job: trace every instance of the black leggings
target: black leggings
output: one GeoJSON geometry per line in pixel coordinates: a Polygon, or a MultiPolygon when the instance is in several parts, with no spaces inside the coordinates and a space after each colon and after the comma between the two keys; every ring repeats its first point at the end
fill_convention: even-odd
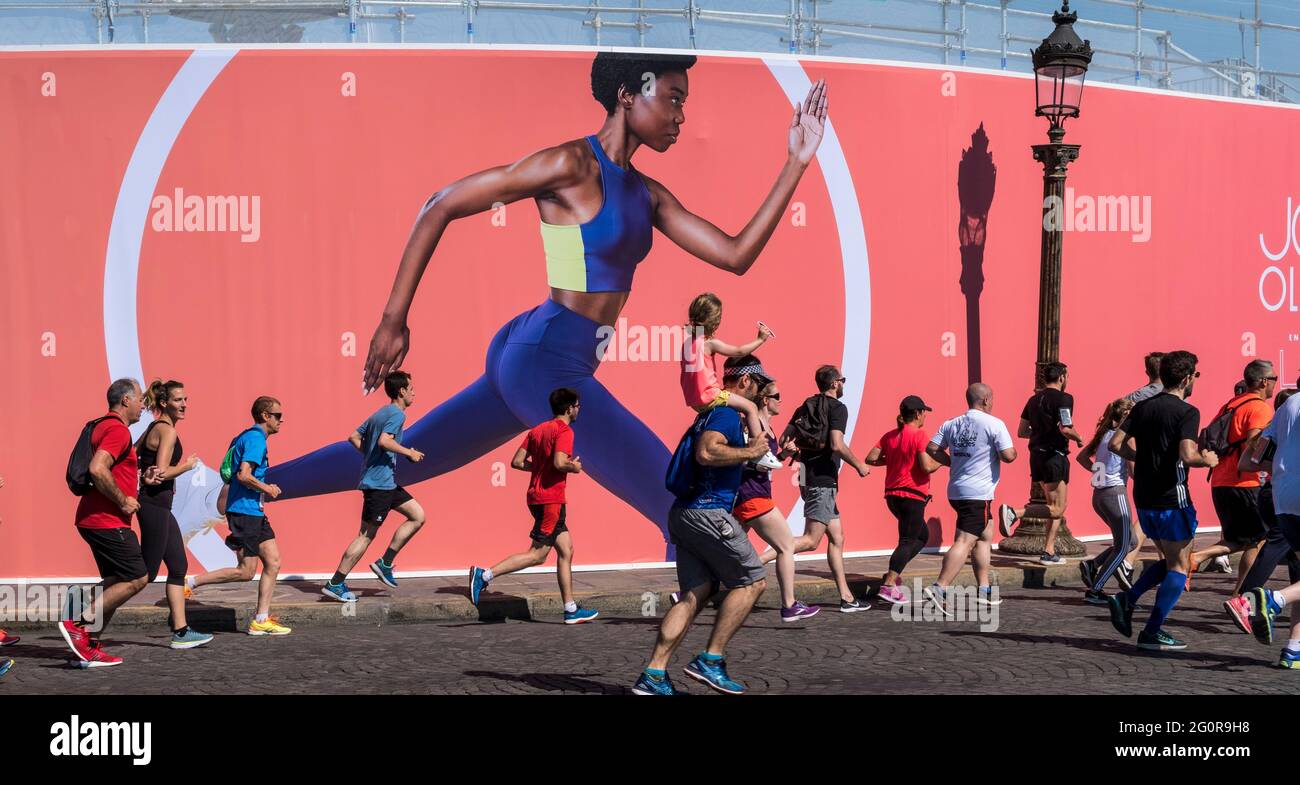
{"type": "Polygon", "coordinates": [[[141,532],[141,546],[149,581],[153,581],[158,575],[160,564],[165,563],[167,568],[166,584],[182,586],[189,566],[185,547],[178,523],[168,507],[143,501],[137,514],[141,532]]]}
{"type": "Polygon", "coordinates": [[[898,519],[898,544],[890,557],[889,570],[900,575],[908,564],[921,550],[929,539],[924,516],[926,502],[920,499],[891,495],[885,497],[888,510],[898,519]]]}

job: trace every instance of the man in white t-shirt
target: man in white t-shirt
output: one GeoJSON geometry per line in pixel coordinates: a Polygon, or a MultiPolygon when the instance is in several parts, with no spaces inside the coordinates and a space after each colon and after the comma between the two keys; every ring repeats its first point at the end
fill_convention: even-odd
{"type": "Polygon", "coordinates": [[[991,415],[994,391],[987,385],[977,382],[966,389],[966,399],[970,408],[965,414],[944,422],[925,449],[931,458],[951,468],[946,496],[957,514],[956,532],[953,544],[945,556],[939,580],[925,591],[926,597],[948,615],[953,615],[946,598],[948,589],[973,549],[973,566],[978,585],[978,601],[987,604],[997,604],[1001,601],[993,595],[989,575],[993,526],[992,505],[1002,463],[1010,463],[1017,458],[1009,430],[1001,420],[991,415]]]}
{"type": "MultiPolygon", "coordinates": [[[[1241,471],[1268,471],[1272,482],[1273,502],[1278,528],[1294,550],[1300,550],[1300,395],[1292,395],[1276,412],[1271,422],[1258,437],[1253,451],[1240,459],[1241,471]]],[[[1272,643],[1274,620],[1283,607],[1300,600],[1300,583],[1295,583],[1280,591],[1257,587],[1248,592],[1254,612],[1250,619],[1252,631],[1260,643],[1272,643]]],[[[1280,656],[1279,667],[1300,669],[1300,614],[1291,611],[1292,623],[1289,639],[1280,656]]]]}

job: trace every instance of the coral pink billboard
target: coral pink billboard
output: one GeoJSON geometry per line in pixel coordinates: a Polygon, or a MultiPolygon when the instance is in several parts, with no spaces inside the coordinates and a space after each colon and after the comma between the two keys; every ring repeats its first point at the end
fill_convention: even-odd
{"type": "MultiPolygon", "coordinates": [[[[176,508],[195,571],[233,563],[214,504],[221,483],[214,470],[258,394],[278,397],[286,417],[269,445],[273,477],[287,496],[266,506],[284,554],[283,575],[330,573],[357,528],[359,456],[337,445],[386,400],[382,391],[363,396],[362,373],[415,218],[430,196],[461,178],[597,132],[606,118],[590,86],[592,52],[521,49],[130,49],[0,52],[0,272],[0,360],[10,401],[0,443],[0,577],[77,577],[96,573],[61,473],[80,426],[102,413],[105,387],[118,376],[183,380],[191,406],[179,437],[206,465],[179,479],[176,508]]],[[[585,472],[570,479],[568,519],[580,565],[646,565],[665,561],[663,468],[693,413],[683,404],[676,345],[691,297],[712,290],[726,304],[719,338],[742,344],[762,319],[777,335],[758,354],[781,385],[787,411],[814,390],[813,371],[824,362],[843,369],[851,446],[860,457],[893,425],[900,398],[917,393],[935,408],[927,428],[963,411],[968,380],[992,384],[995,412],[1013,428],[1033,384],[1043,177],[1029,146],[1046,141],[1027,77],[989,72],[815,58],[705,54],[690,71],[686,121],[665,153],[641,147],[632,164],[689,210],[734,236],[752,219],[785,166],[792,104],[825,79],[829,114],[825,137],[756,262],[741,276],[706,263],[657,230],[615,317],[572,340],[598,343],[599,367],[575,367],[558,352],[510,362],[511,348],[555,328],[537,203],[503,200],[449,224],[410,303],[405,361],[418,391],[406,425],[427,459],[399,468],[399,479],[423,503],[429,522],[401,556],[400,571],[458,570],[524,547],[532,521],[523,503],[528,476],[508,467],[524,430],[549,416],[536,388],[576,385],[585,403],[575,430],[585,472]]],[[[1058,215],[1065,228],[1061,348],[1085,437],[1108,401],[1143,385],[1142,356],[1150,350],[1191,349],[1203,373],[1191,402],[1206,410],[1223,404],[1250,358],[1273,359],[1287,383],[1300,369],[1295,287],[1299,113],[1286,107],[1092,85],[1066,140],[1083,146],[1058,215]]],[[[864,479],[844,471],[839,499],[850,552],[892,550],[897,529],[882,500],[882,471],[864,479]]],[[[1087,504],[1086,474],[1077,471],[1068,522],[1078,536],[1105,532],[1087,504]]],[[[803,518],[793,470],[777,471],[774,498],[798,530],[803,518]]],[[[1004,470],[998,499],[1022,504],[1029,488],[1026,459],[1004,470]]],[[[949,543],[954,525],[939,473],[930,512],[949,543]]],[[[1217,525],[1199,471],[1192,485],[1204,528],[1217,525]]]]}

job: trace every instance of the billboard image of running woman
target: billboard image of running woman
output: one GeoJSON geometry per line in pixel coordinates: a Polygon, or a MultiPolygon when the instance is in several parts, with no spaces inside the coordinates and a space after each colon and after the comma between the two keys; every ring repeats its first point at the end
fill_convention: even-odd
{"type": "MultiPolygon", "coordinates": [[[[408,428],[403,443],[426,454],[425,461],[398,466],[397,483],[408,485],[452,471],[551,417],[547,396],[558,387],[572,388],[581,398],[589,426],[576,435],[576,449],[593,479],[665,531],[672,498],[662,485],[670,454],[659,438],[595,379],[601,328],[614,325],[630,296],[636,267],[650,252],[653,228],[692,255],[717,268],[740,275],[748,271],[770,239],[821,142],[827,121],[827,86],[822,80],[812,86],[804,102],[795,105],[787,129],[787,157],[771,188],[743,229],[733,236],[685,208],[668,188],[634,168],[632,158],[642,145],[662,154],[678,141],[695,56],[599,52],[591,65],[591,92],[607,113],[597,133],[535,152],[515,162],[469,175],[440,189],[423,206],[407,241],[387,303],[371,340],[362,387],[367,394],[404,361],[412,343],[406,317],[429,261],[450,222],[530,197],[537,204],[550,292],[546,301],[508,321],[488,344],[484,374],[408,428]]],[[[268,481],[281,487],[285,499],[351,490],[359,473],[361,457],[347,442],[338,442],[273,468],[268,481]]]]}

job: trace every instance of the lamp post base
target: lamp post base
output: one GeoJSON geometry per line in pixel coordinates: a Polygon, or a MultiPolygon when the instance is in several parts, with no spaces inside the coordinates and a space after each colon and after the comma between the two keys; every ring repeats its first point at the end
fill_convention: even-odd
{"type": "MultiPolygon", "coordinates": [[[[1048,520],[1028,517],[1020,520],[1013,531],[1013,536],[1002,540],[998,545],[999,552],[1021,555],[1037,556],[1044,552],[1047,529],[1049,524],[1048,520]]],[[[1073,537],[1063,517],[1055,542],[1055,552],[1062,557],[1082,557],[1088,552],[1085,544],[1073,537]]]]}
{"type": "MultiPolygon", "coordinates": [[[[1001,541],[998,546],[999,552],[1021,555],[1038,556],[1044,552],[1047,530],[1050,523],[1049,519],[1026,515],[1017,523],[1012,536],[1001,541]]],[[[1063,557],[1080,557],[1087,554],[1086,546],[1074,537],[1069,529],[1067,520],[1062,517],[1055,542],[1055,553],[1063,557]]],[[[1041,508],[1047,503],[1040,484],[1032,483],[1029,504],[1041,508]]]]}

